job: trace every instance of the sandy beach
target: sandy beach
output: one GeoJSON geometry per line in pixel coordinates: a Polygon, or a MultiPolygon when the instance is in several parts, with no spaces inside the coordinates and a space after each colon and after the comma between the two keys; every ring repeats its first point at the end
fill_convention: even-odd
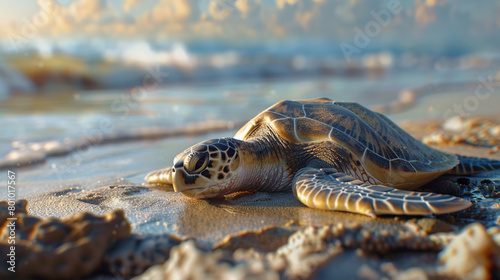
{"type": "MultiPolygon", "coordinates": [[[[17,229],[22,235],[17,256],[26,277],[68,278],[90,276],[97,279],[115,279],[119,277],[145,279],[204,277],[216,279],[231,277],[242,279],[257,277],[265,279],[295,278],[322,279],[339,275],[343,278],[374,279],[385,277],[396,279],[411,277],[454,277],[458,275],[478,279],[493,279],[499,275],[500,243],[500,208],[498,202],[500,186],[500,172],[492,171],[470,177],[444,176],[426,187],[433,190],[467,197],[474,202],[473,207],[457,213],[426,217],[383,216],[376,219],[356,214],[311,209],[301,204],[291,192],[275,193],[239,193],[216,199],[198,200],[188,198],[170,188],[123,181],[90,190],[74,186],[55,191],[30,196],[16,208],[17,229]],[[91,264],[84,258],[76,258],[61,273],[58,263],[51,260],[74,254],[90,254],[91,264]],[[49,269],[27,269],[34,262],[53,267],[49,269]],[[58,239],[60,232],[66,232],[73,238],[62,240],[58,239]],[[484,244],[477,238],[467,239],[470,234],[485,236],[484,244]],[[94,249],[84,249],[87,243],[94,249]],[[83,264],[89,269],[78,269],[83,264]]],[[[457,118],[446,121],[405,121],[399,125],[414,136],[435,147],[449,152],[494,159],[500,159],[497,147],[500,138],[495,129],[500,126],[500,115],[489,115],[484,117],[457,118]],[[481,146],[467,140],[481,131],[494,131],[489,135],[490,144],[481,146]],[[446,130],[453,122],[460,122],[462,129],[446,130]]],[[[2,211],[4,239],[8,232],[5,205],[2,211]]]]}

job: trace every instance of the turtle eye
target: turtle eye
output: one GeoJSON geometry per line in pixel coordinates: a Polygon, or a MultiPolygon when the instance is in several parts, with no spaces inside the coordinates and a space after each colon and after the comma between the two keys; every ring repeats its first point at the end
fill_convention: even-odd
{"type": "Polygon", "coordinates": [[[207,153],[190,153],[186,158],[184,162],[184,169],[190,173],[198,173],[202,171],[207,165],[208,161],[208,157],[207,153]]]}

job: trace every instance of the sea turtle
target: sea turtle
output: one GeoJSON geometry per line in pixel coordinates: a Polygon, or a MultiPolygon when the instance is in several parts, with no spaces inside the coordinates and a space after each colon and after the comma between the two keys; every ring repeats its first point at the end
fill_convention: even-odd
{"type": "Polygon", "coordinates": [[[411,191],[446,173],[464,174],[500,168],[500,161],[460,156],[436,150],[413,138],[385,116],[374,112],[356,103],[338,102],[325,98],[307,100],[282,101],[270,107],[252,119],[237,132],[233,138],[222,138],[204,141],[189,148],[175,157],[172,167],[152,172],[145,177],[149,183],[173,185],[175,191],[194,198],[207,198],[220,196],[239,191],[261,191],[272,192],[292,189],[295,196],[304,204],[313,208],[354,212],[372,216],[387,214],[423,215],[447,213],[462,210],[472,205],[469,201],[449,195],[411,191]]]}

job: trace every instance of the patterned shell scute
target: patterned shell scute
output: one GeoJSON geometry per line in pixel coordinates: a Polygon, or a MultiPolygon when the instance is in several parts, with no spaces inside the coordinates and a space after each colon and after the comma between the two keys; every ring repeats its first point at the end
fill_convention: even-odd
{"type": "Polygon", "coordinates": [[[296,101],[284,100],[272,106],[257,116],[239,130],[234,137],[243,140],[257,138],[271,128],[287,141],[299,143],[318,141],[332,141],[353,153],[356,157],[372,163],[382,168],[393,168],[408,172],[423,171],[433,172],[453,168],[458,162],[456,156],[436,150],[425,145],[408,134],[383,115],[374,112],[356,103],[337,102],[324,98],[296,101]]]}

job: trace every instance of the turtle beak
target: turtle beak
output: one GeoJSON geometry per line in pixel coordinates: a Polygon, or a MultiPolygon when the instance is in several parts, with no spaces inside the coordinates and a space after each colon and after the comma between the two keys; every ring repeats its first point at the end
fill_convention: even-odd
{"type": "Polygon", "coordinates": [[[172,173],[173,183],[173,187],[175,192],[181,192],[185,191],[189,189],[186,185],[186,178],[189,176],[183,168],[175,168],[172,173]]]}
{"type": "Polygon", "coordinates": [[[174,165],[173,167],[171,176],[174,190],[175,192],[179,192],[182,190],[178,187],[185,185],[180,182],[184,181],[184,176],[181,175],[181,173],[185,172],[183,168],[183,162],[179,160],[174,160],[174,165]],[[179,177],[183,177],[182,179],[179,177]]]}
{"type": "Polygon", "coordinates": [[[194,198],[205,198],[214,197],[218,195],[220,191],[220,187],[215,186],[211,187],[207,187],[210,185],[210,181],[204,177],[199,175],[190,175],[182,168],[174,168],[172,172],[173,186],[175,192],[179,192],[186,196],[194,198]]]}

